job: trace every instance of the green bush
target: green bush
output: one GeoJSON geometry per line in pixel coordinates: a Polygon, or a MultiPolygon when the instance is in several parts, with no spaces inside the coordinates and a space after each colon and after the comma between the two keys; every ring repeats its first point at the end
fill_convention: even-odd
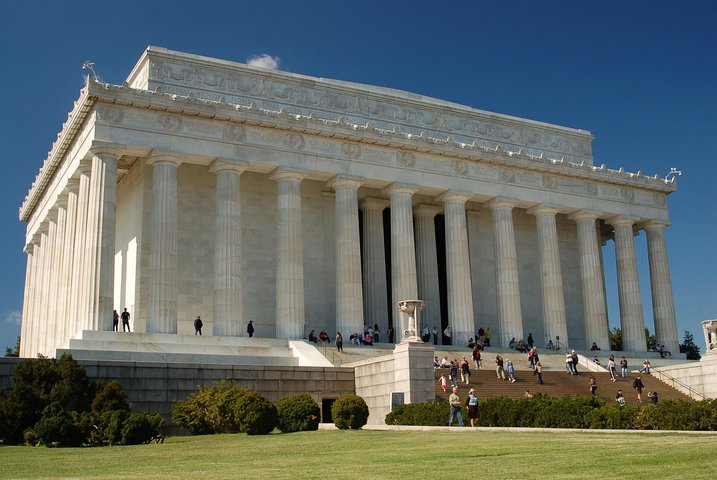
{"type": "Polygon", "coordinates": [[[154,438],[160,435],[164,427],[164,419],[158,414],[152,414],[141,412],[130,414],[122,429],[122,444],[129,445],[148,443],[154,438]]]}
{"type": "Polygon", "coordinates": [[[111,446],[122,442],[122,430],[130,415],[129,411],[123,410],[110,410],[102,413],[96,422],[96,428],[93,433],[92,442],[97,445],[102,445],[106,444],[111,446]]]}
{"type": "Polygon", "coordinates": [[[364,426],[367,422],[369,414],[369,410],[367,405],[363,399],[356,395],[350,394],[339,397],[332,405],[332,417],[337,428],[342,429],[359,429],[364,426]]]}
{"type": "Polygon", "coordinates": [[[91,408],[92,412],[96,414],[101,414],[108,411],[121,410],[129,412],[130,408],[129,400],[121,385],[118,381],[107,382],[109,383],[102,382],[97,385],[97,393],[92,401],[91,408]]]}
{"type": "Polygon", "coordinates": [[[278,416],[278,427],[282,432],[287,433],[301,431],[309,431],[318,429],[320,414],[320,408],[308,393],[303,393],[293,396],[285,397],[279,400],[276,405],[278,416]]]}
{"type": "Polygon", "coordinates": [[[47,407],[43,412],[41,419],[34,425],[33,430],[35,434],[37,443],[42,445],[66,447],[69,446],[80,446],[88,440],[90,421],[87,412],[83,415],[76,412],[63,409],[59,403],[55,402],[47,407]]]}
{"type": "Polygon", "coordinates": [[[278,415],[276,407],[272,402],[253,391],[248,391],[241,395],[235,405],[234,415],[239,424],[240,431],[249,435],[268,434],[276,428],[278,421],[278,415]]]}
{"type": "Polygon", "coordinates": [[[224,380],[205,388],[201,388],[199,392],[190,395],[187,399],[176,402],[172,411],[172,417],[175,423],[195,434],[236,433],[240,431],[240,426],[234,414],[236,402],[248,391],[244,388],[239,386],[230,381],[224,380]]]}
{"type": "MultiPolygon", "coordinates": [[[[717,430],[717,400],[709,400],[697,402],[685,401],[662,401],[656,405],[646,404],[620,406],[615,403],[606,403],[601,400],[586,396],[549,397],[542,395],[537,395],[531,399],[494,398],[479,401],[479,426],[554,428],[632,429],[653,430],[717,430]]],[[[386,423],[390,425],[444,425],[449,415],[448,403],[432,401],[427,403],[396,406],[386,417],[386,423]]]]}

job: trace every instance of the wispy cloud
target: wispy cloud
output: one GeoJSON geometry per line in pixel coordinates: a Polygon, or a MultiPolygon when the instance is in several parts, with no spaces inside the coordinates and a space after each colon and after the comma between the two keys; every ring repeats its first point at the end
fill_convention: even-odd
{"type": "Polygon", "coordinates": [[[248,66],[258,67],[272,69],[278,69],[280,61],[280,57],[273,56],[266,54],[262,54],[260,55],[251,57],[247,61],[248,66]]]}
{"type": "Polygon", "coordinates": [[[22,312],[17,310],[9,312],[5,317],[4,316],[3,323],[20,325],[21,324],[22,316],[22,312]]]}

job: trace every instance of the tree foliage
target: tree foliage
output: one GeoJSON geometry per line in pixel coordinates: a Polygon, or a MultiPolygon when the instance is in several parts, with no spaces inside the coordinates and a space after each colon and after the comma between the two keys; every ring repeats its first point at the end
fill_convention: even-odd
{"type": "Polygon", "coordinates": [[[688,360],[700,360],[701,358],[700,348],[695,344],[693,334],[689,331],[684,331],[683,343],[679,347],[681,353],[685,353],[688,360]]]}
{"type": "Polygon", "coordinates": [[[367,423],[369,412],[368,406],[360,396],[349,394],[340,397],[334,402],[331,409],[332,413],[332,417],[337,428],[342,429],[359,429],[367,423]]]}
{"type": "Polygon", "coordinates": [[[184,400],[176,402],[172,411],[172,417],[175,423],[195,434],[236,433],[240,431],[240,427],[234,413],[235,406],[239,398],[247,392],[246,388],[239,386],[228,380],[216,382],[208,387],[202,388],[196,393],[192,394],[184,400]]]}
{"type": "Polygon", "coordinates": [[[318,429],[320,414],[320,408],[308,393],[303,393],[296,395],[282,398],[276,404],[278,415],[278,428],[285,433],[314,430],[318,429]]]}
{"type": "Polygon", "coordinates": [[[14,349],[10,347],[6,347],[5,350],[5,357],[19,357],[20,347],[20,341],[21,337],[19,336],[18,335],[17,340],[14,349]]]}

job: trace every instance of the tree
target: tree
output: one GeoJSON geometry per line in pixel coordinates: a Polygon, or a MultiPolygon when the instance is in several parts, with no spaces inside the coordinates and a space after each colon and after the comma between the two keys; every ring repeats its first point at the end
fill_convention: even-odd
{"type": "Polygon", "coordinates": [[[648,351],[656,351],[658,348],[656,337],[655,335],[651,335],[648,328],[645,328],[645,333],[647,348],[648,351]]]}
{"type": "Polygon", "coordinates": [[[688,360],[700,360],[701,356],[699,347],[695,344],[693,335],[690,331],[685,331],[683,343],[679,345],[679,349],[681,353],[685,353],[688,360]]]}
{"type": "Polygon", "coordinates": [[[622,333],[621,328],[615,327],[609,332],[610,344],[610,349],[614,351],[622,351],[622,333]]]}
{"type": "Polygon", "coordinates": [[[10,347],[6,347],[5,352],[5,357],[19,357],[20,345],[20,336],[18,336],[14,350],[10,347]]]}

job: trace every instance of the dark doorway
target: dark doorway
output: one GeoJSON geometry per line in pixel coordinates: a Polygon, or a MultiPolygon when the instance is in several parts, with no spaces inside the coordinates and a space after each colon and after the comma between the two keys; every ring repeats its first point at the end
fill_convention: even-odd
{"type": "Polygon", "coordinates": [[[331,410],[333,403],[337,400],[334,398],[329,399],[325,398],[322,401],[322,408],[321,406],[322,414],[322,418],[321,423],[333,423],[332,415],[331,410]]]}

